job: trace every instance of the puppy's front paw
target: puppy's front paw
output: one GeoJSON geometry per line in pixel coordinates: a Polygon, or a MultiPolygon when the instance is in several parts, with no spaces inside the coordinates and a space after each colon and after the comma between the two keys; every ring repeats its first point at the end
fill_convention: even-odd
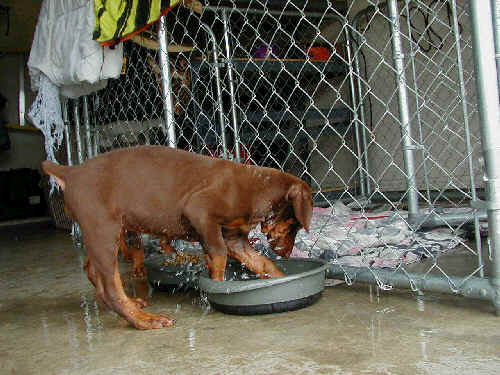
{"type": "Polygon", "coordinates": [[[159,314],[152,314],[142,311],[137,314],[136,319],[133,324],[137,329],[144,330],[157,329],[169,327],[173,326],[175,323],[175,319],[165,315],[159,314]]]}
{"type": "Polygon", "coordinates": [[[138,307],[136,308],[142,309],[148,306],[148,303],[142,299],[137,297],[135,298],[130,298],[130,300],[138,307]]]}

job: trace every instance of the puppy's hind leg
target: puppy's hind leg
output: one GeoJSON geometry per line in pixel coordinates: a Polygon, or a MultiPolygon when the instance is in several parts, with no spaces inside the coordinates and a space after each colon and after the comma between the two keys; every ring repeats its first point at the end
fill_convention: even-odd
{"type": "Polygon", "coordinates": [[[119,252],[121,252],[122,256],[125,261],[131,261],[132,259],[132,253],[127,243],[127,239],[128,233],[125,229],[122,229],[120,233],[119,246],[119,252]]]}
{"type": "Polygon", "coordinates": [[[133,263],[132,268],[132,273],[133,277],[142,278],[146,278],[146,270],[144,264],[145,255],[145,251],[142,239],[140,233],[129,231],[127,233],[129,244],[126,244],[133,263]]]}
{"type": "Polygon", "coordinates": [[[119,272],[117,256],[121,229],[121,225],[108,219],[102,219],[104,215],[101,215],[99,223],[89,220],[80,222],[88,252],[88,260],[86,265],[89,278],[96,288],[98,297],[110,308],[128,321],[135,327],[143,330],[167,327],[174,325],[174,319],[161,315],[148,313],[141,310],[142,305],[131,299],[125,294],[119,272]]]}

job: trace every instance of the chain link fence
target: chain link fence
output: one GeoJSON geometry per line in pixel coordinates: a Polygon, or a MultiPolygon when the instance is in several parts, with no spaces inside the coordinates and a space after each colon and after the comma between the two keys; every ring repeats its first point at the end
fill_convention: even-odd
{"type": "Polygon", "coordinates": [[[238,162],[274,167],[296,175],[312,185],[316,205],[314,230],[297,238],[296,250],[299,255],[324,257],[331,262],[330,276],[374,282],[380,287],[409,286],[415,290],[424,289],[423,279],[436,290],[460,293],[490,299],[490,292],[480,295],[469,288],[472,280],[483,289],[484,263],[481,236],[486,229],[484,212],[469,206],[483,195],[483,173],[469,11],[465,0],[371,1],[219,1],[204,2],[202,15],[180,6],[165,16],[165,30],[155,27],[124,43],[124,63],[121,78],[109,81],[107,88],[88,97],[67,103],[68,161],[78,163],[89,157],[118,148],[146,144],[170,145],[173,140],[178,148],[238,162]],[[474,266],[464,275],[454,276],[440,258],[456,253],[472,255],[474,266]],[[168,43],[168,54],[162,42],[163,30],[168,43]]]}

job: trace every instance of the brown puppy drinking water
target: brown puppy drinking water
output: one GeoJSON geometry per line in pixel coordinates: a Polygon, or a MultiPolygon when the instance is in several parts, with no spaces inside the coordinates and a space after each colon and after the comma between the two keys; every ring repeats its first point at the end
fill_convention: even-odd
{"type": "Polygon", "coordinates": [[[313,206],[310,187],[299,178],[275,169],[245,165],[161,146],[141,146],[113,151],[89,160],[79,166],[61,166],[46,160],[41,165],[45,173],[54,177],[64,193],[66,211],[80,225],[89,257],[85,266],[89,279],[96,288],[98,297],[106,304],[138,329],[149,329],[166,327],[175,324],[172,318],[143,311],[144,301],[128,297],[124,292],[118,268],[117,252],[124,230],[156,235],[166,240],[180,239],[201,242],[211,279],[223,281],[227,255],[243,263],[262,278],[284,276],[271,260],[255,251],[248,242],[248,232],[260,223],[262,232],[266,233],[275,252],[284,257],[290,257],[297,231],[302,227],[309,231],[313,206]]]}

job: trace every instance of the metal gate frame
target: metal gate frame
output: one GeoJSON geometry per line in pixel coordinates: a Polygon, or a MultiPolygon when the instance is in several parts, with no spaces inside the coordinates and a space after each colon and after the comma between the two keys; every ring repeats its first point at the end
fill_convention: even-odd
{"type": "MultiPolygon", "coordinates": [[[[479,200],[476,191],[471,158],[469,154],[470,181],[472,198],[471,205],[475,209],[473,214],[459,215],[429,215],[423,218],[418,212],[418,199],[415,175],[414,155],[420,148],[415,144],[409,117],[408,97],[404,65],[404,54],[400,37],[399,8],[398,0],[388,0],[386,5],[389,16],[394,69],[397,86],[401,132],[403,142],[404,168],[406,172],[408,193],[406,197],[409,209],[409,223],[414,229],[424,226],[436,226],[446,223],[469,221],[474,222],[479,261],[481,267],[481,241],[479,235],[479,219],[487,217],[493,269],[489,278],[484,278],[480,267],[480,277],[470,276],[466,278],[446,277],[440,275],[407,273],[403,268],[394,271],[344,266],[333,262],[328,269],[328,277],[343,279],[350,283],[354,281],[373,283],[384,289],[388,285],[420,292],[431,291],[455,294],[492,301],[497,315],[500,315],[500,134],[495,128],[500,122],[499,90],[500,80],[500,1],[469,0],[473,42],[474,64],[476,73],[477,99],[480,117],[482,146],[486,172],[485,180],[487,199],[483,201],[479,200]]],[[[373,192],[369,181],[370,167],[367,155],[367,137],[364,127],[358,128],[358,120],[364,124],[364,108],[360,68],[357,54],[353,54],[353,44],[360,42],[350,35],[345,27],[350,76],[351,105],[358,110],[354,112],[355,135],[360,175],[360,190],[362,197],[373,198],[373,192]]],[[[73,100],[74,135],[70,133],[68,117],[69,106],[64,105],[67,144],[76,139],[78,163],[97,154],[97,133],[92,130],[90,109],[87,98],[83,98],[82,105],[73,100]],[[84,131],[82,135],[80,106],[83,112],[84,131]]],[[[168,143],[172,148],[176,145],[175,122],[173,114],[171,81],[167,48],[167,36],[164,31],[165,17],[160,20],[159,36],[164,110],[163,125],[168,134],[168,143]]],[[[229,63],[228,70],[231,93],[231,118],[236,150],[236,159],[239,163],[238,120],[236,110],[232,67],[229,63]]],[[[222,12],[225,32],[225,51],[226,63],[230,60],[229,25],[227,11],[220,7],[207,7],[209,11],[222,12]]],[[[456,0],[448,0],[453,12],[453,24],[457,46],[460,42],[456,10],[456,0]]],[[[460,48],[456,48],[461,94],[465,98],[465,90],[461,61],[460,48]]],[[[214,57],[214,66],[218,68],[216,40],[208,25],[204,25],[212,41],[214,57]]],[[[469,137],[467,117],[467,106],[463,104],[465,134],[469,137]]],[[[352,20],[342,19],[344,26],[356,27],[357,17],[352,20]]],[[[67,150],[69,164],[73,162],[73,155],[69,146],[67,150]]],[[[224,156],[227,152],[224,127],[223,130],[224,156]]],[[[471,151],[470,140],[467,140],[467,151],[471,151]]],[[[409,6],[410,0],[404,0],[405,7],[409,6]]],[[[225,124],[220,111],[221,125],[225,124]]]]}
{"type": "MultiPolygon", "coordinates": [[[[397,0],[390,0],[386,3],[391,19],[393,57],[398,85],[398,95],[401,123],[404,145],[403,149],[408,190],[409,221],[418,227],[425,224],[436,226],[456,220],[474,220],[479,262],[482,266],[479,230],[479,217],[484,218],[486,208],[489,227],[490,243],[493,265],[490,279],[472,276],[464,279],[456,277],[443,278],[439,275],[409,273],[405,271],[397,272],[382,270],[363,269],[332,264],[329,270],[329,277],[344,279],[350,283],[356,281],[372,283],[382,287],[388,285],[420,292],[428,291],[463,295],[467,297],[493,301],[497,316],[500,315],[500,218],[500,133],[494,129],[500,122],[499,102],[500,66],[500,2],[493,0],[487,4],[478,0],[471,0],[470,4],[477,91],[481,124],[482,146],[486,167],[487,201],[478,200],[473,176],[469,132],[465,104],[464,105],[464,125],[468,140],[469,163],[472,194],[471,207],[476,208],[473,215],[459,215],[447,216],[442,214],[437,217],[419,217],[417,192],[416,188],[413,155],[418,149],[412,142],[406,87],[406,80],[403,65],[403,55],[399,33],[399,13],[397,0]],[[498,63],[498,72],[495,63],[495,56],[498,63]],[[495,27],[495,35],[493,31],[492,23],[495,27]]],[[[450,0],[453,14],[456,42],[459,43],[458,25],[456,11],[456,0],[450,0]]],[[[457,62],[459,66],[461,93],[465,97],[460,51],[458,47],[457,62]]],[[[358,97],[362,97],[359,79],[357,86],[358,97]]],[[[359,70],[359,63],[355,60],[355,67],[359,70]]],[[[371,193],[368,185],[365,192],[371,193]]],[[[405,0],[406,7],[410,1],[405,0]]],[[[365,171],[369,168],[366,164],[365,171]]]]}

